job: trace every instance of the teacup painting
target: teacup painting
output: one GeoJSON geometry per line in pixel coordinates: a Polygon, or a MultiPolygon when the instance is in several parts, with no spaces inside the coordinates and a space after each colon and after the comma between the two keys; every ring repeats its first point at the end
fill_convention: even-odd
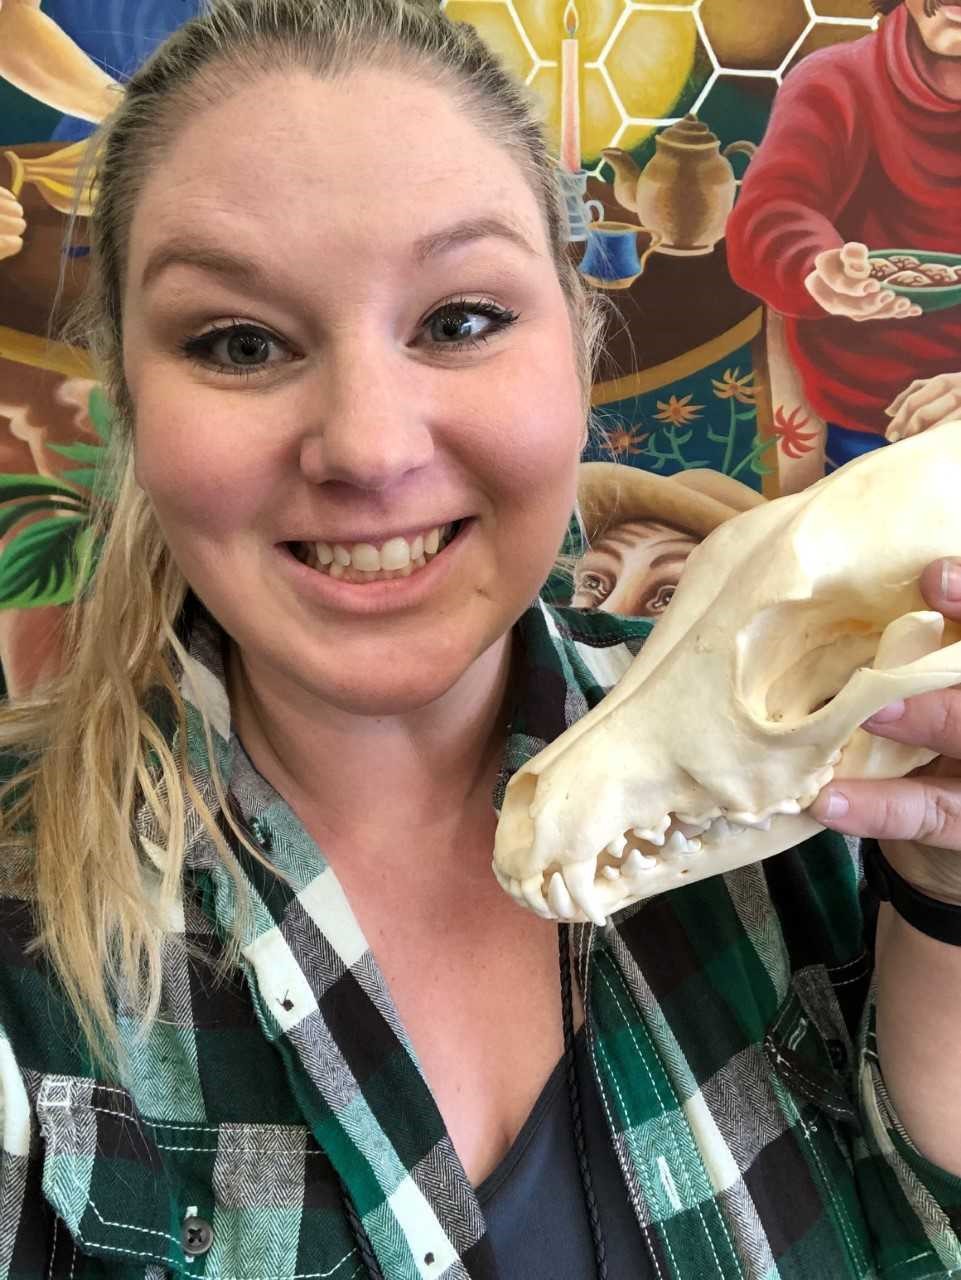
{"type": "Polygon", "coordinates": [[[594,286],[608,290],[628,288],[642,273],[649,256],[661,241],[663,236],[635,224],[608,220],[589,222],[586,251],[578,269],[585,279],[594,286]],[[639,239],[644,246],[638,251],[639,239]]]}

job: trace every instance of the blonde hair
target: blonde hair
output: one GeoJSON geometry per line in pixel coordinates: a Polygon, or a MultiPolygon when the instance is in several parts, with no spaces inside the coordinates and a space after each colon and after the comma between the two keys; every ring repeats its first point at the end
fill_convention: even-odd
{"type": "MultiPolygon", "coordinates": [[[[602,314],[567,257],[565,226],[553,171],[532,99],[503,69],[472,28],[446,19],[435,0],[211,0],[207,8],[172,34],[130,79],[116,108],[90,141],[97,195],[90,223],[90,287],[64,334],[87,345],[115,413],[110,449],[113,499],[94,499],[93,532],[100,559],[84,598],[71,609],[61,674],[44,688],[0,713],[0,746],[19,758],[18,773],[5,790],[0,839],[12,883],[35,904],[38,935],[78,1016],[82,1030],[104,1064],[122,1056],[113,1003],[120,997],[147,1028],[159,1010],[165,905],[176,898],[184,865],[186,816],[196,813],[235,877],[237,865],[190,772],[186,752],[186,711],[178,686],[186,656],[175,630],[189,587],[171,557],[150,505],[133,476],[134,409],[123,371],[122,297],[131,218],[146,178],[164,159],[183,121],[261,75],[303,69],[322,77],[342,76],[361,64],[431,75],[515,157],[540,204],[561,287],[569,306],[586,423],[592,370],[602,314]],[[151,887],[133,816],[144,803],[165,840],[160,883],[151,887]]],[[[260,856],[232,820],[210,750],[214,789],[234,832],[253,856],[260,856]]]]}

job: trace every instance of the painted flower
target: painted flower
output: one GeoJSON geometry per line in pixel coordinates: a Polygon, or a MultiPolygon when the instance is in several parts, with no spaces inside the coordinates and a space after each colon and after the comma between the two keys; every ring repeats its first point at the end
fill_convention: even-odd
{"type": "Polygon", "coordinates": [[[682,426],[700,417],[700,412],[705,406],[691,403],[693,392],[679,399],[676,395],[671,395],[667,401],[657,401],[657,407],[659,411],[653,416],[658,420],[676,426],[682,426]]]}
{"type": "Polygon", "coordinates": [[[741,376],[739,368],[725,370],[721,380],[711,379],[715,395],[721,399],[735,399],[744,404],[753,404],[760,389],[754,381],[755,375],[753,371],[741,376]]]}
{"type": "Polygon", "coordinates": [[[644,442],[650,436],[648,432],[641,432],[623,427],[606,431],[607,441],[615,454],[628,456],[644,453],[644,442]]]}
{"type": "Polygon", "coordinates": [[[795,459],[813,451],[818,435],[817,430],[807,432],[803,430],[810,420],[797,405],[788,415],[783,405],[778,405],[774,415],[774,430],[780,446],[786,456],[795,459]]]}

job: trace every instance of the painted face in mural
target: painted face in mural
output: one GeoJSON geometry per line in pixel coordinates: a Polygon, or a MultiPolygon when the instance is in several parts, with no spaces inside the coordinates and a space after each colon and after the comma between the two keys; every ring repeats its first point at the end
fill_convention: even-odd
{"type": "Polygon", "coordinates": [[[914,20],[923,42],[929,51],[942,56],[961,57],[961,4],[947,4],[939,0],[905,0],[906,6],[914,20]]]}
{"type": "Polygon", "coordinates": [[[699,541],[695,536],[657,521],[630,521],[610,528],[579,561],[575,573],[575,589],[572,604],[585,608],[598,608],[612,613],[655,618],[664,612],[672,597],[688,556],[699,541]]]}
{"type": "Polygon", "coordinates": [[[508,631],[546,579],[573,507],[583,419],[569,319],[535,197],[514,161],[443,91],[390,72],[366,70],[334,84],[301,75],[267,79],[189,121],[146,186],[134,216],[125,304],[125,366],[136,410],[136,471],[186,578],[238,645],[250,684],[287,700],[311,697],[353,713],[396,714],[426,706],[500,653],[508,631]],[[372,571],[374,549],[402,568],[372,571]]]}

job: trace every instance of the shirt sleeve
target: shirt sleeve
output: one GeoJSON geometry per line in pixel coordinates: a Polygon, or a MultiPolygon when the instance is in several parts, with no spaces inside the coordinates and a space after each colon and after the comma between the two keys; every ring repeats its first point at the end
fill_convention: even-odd
{"type": "Polygon", "coordinates": [[[871,140],[863,112],[858,111],[855,88],[833,50],[830,58],[814,55],[790,73],[777,95],[763,142],[749,164],[738,201],[727,222],[726,237],[729,270],[734,281],[781,313],[794,318],[824,318],[824,311],[803,285],[819,253],[845,243],[834,222],[861,178],[871,140]]]}
{"type": "Polygon", "coordinates": [[[961,1179],[929,1162],[915,1147],[897,1117],[881,1073],[876,1040],[876,980],[872,985],[862,1027],[858,1081],[861,1134],[854,1144],[855,1171],[864,1210],[876,1241],[876,1264],[882,1280],[900,1280],[961,1274],[961,1179]]]}

